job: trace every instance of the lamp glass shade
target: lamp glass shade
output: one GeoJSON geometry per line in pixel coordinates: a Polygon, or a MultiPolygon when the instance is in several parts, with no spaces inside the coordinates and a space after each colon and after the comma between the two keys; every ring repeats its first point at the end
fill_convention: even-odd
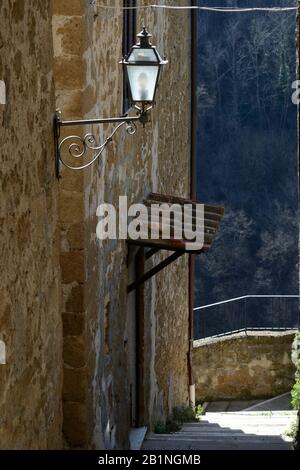
{"type": "MultiPolygon", "coordinates": [[[[133,102],[152,102],[154,99],[159,71],[159,65],[139,65],[126,65],[128,77],[132,98],[133,102]]],[[[154,52],[149,49],[147,52],[154,52]]]]}
{"type": "Polygon", "coordinates": [[[158,63],[159,61],[153,49],[149,48],[135,48],[137,49],[133,49],[128,58],[128,62],[132,63],[133,62],[145,62],[158,63]]]}
{"type": "Polygon", "coordinates": [[[161,69],[168,61],[162,59],[155,46],[152,46],[150,40],[152,36],[145,27],[137,36],[139,41],[140,42],[132,47],[127,57],[123,58],[121,62],[126,70],[126,73],[131,94],[131,99],[132,103],[145,103],[149,104],[154,102],[157,87],[161,69]]]}

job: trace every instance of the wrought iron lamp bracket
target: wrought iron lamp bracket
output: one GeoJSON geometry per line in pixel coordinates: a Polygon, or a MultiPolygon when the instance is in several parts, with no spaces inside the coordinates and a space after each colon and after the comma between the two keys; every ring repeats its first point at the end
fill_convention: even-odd
{"type": "Polygon", "coordinates": [[[130,135],[135,134],[137,129],[135,123],[139,122],[144,126],[149,120],[149,111],[152,107],[144,108],[137,108],[139,113],[135,116],[128,116],[113,118],[93,119],[64,121],[62,118],[62,112],[57,110],[54,117],[55,162],[56,174],[60,178],[61,164],[72,170],[78,171],[83,170],[89,167],[99,159],[105,149],[119,129],[126,125],[126,132],[130,135]],[[86,133],[82,138],[78,135],[71,135],[61,138],[61,128],[66,127],[70,127],[92,125],[99,125],[101,124],[117,124],[113,131],[110,133],[103,143],[97,144],[97,139],[93,133],[86,133]],[[63,156],[63,147],[66,147],[66,150],[73,159],[83,159],[91,153],[90,161],[80,166],[75,166],[68,163],[63,156]]]}

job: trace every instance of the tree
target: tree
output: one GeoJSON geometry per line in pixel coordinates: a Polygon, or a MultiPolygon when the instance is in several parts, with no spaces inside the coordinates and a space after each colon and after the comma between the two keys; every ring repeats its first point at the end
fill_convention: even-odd
{"type": "MultiPolygon", "coordinates": [[[[198,139],[198,198],[202,201],[224,205],[226,214],[219,237],[208,254],[201,256],[197,264],[195,301],[197,306],[247,294],[297,293],[298,225],[297,134],[297,111],[291,100],[291,85],[295,77],[296,54],[295,39],[295,16],[291,13],[216,14],[203,11],[199,16],[198,139]]],[[[268,6],[267,0],[257,0],[257,6],[268,6]]],[[[273,0],[274,6],[284,5],[284,0],[273,0]]],[[[252,0],[244,0],[243,6],[251,6],[252,0]]],[[[223,0],[224,6],[232,6],[232,2],[223,0]]]]}

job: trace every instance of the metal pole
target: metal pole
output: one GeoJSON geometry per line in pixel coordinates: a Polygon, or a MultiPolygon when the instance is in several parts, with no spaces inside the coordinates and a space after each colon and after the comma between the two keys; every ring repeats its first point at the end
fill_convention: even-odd
{"type": "MultiPolygon", "coordinates": [[[[192,9],[191,14],[191,95],[191,135],[190,168],[190,196],[192,200],[196,200],[196,179],[197,173],[196,169],[197,147],[197,95],[196,91],[197,85],[197,11],[192,9]]],[[[189,392],[189,397],[190,405],[194,407],[195,405],[195,386],[193,374],[193,351],[194,329],[194,303],[195,281],[195,256],[190,254],[189,259],[189,322],[188,329],[189,339],[187,363],[188,370],[189,392]]],[[[195,0],[191,0],[191,6],[195,6],[198,2],[195,0]]]]}
{"type": "MultiPolygon", "coordinates": [[[[144,313],[145,309],[144,304],[144,284],[139,284],[136,289],[135,297],[136,303],[136,376],[136,398],[137,420],[137,426],[143,426],[145,423],[145,385],[144,381],[145,377],[144,370],[144,359],[145,361],[144,352],[145,346],[144,337],[145,333],[144,328],[144,313]]],[[[141,247],[136,255],[135,264],[135,272],[136,280],[143,276],[145,269],[145,251],[144,247],[141,247]]]]}
{"type": "Polygon", "coordinates": [[[79,120],[69,120],[63,121],[65,120],[59,121],[58,119],[58,126],[62,127],[71,126],[93,125],[98,124],[105,124],[116,123],[125,122],[140,121],[141,119],[141,115],[137,116],[130,117],[128,116],[112,118],[91,119],[79,120]]]}

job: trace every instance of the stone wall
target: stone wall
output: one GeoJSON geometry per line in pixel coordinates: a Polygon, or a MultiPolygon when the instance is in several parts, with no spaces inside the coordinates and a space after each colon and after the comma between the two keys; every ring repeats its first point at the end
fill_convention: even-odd
{"type": "MultiPolygon", "coordinates": [[[[63,360],[63,392],[62,396],[63,416],[63,429],[66,445],[83,446],[87,443],[87,414],[86,410],[87,398],[87,330],[84,300],[85,260],[84,249],[85,245],[84,236],[84,198],[83,173],[67,170],[61,166],[61,177],[59,183],[59,219],[61,240],[60,255],[62,278],[63,360]]],[[[76,0],[62,2],[58,0],[53,2],[54,75],[57,106],[64,110],[64,117],[75,119],[80,119],[83,113],[82,108],[85,81],[83,56],[85,48],[84,2],[76,0]]],[[[68,129],[68,132],[75,133],[77,129],[68,129]]]]}
{"type": "MultiPolygon", "coordinates": [[[[190,137],[190,13],[179,14],[175,12],[148,11],[141,10],[138,15],[137,30],[146,24],[153,35],[153,40],[162,54],[166,54],[170,61],[164,72],[157,96],[157,105],[153,112],[151,122],[144,130],[139,124],[136,135],[130,136],[121,130],[103,156],[102,160],[81,174],[63,169],[60,185],[61,264],[63,277],[64,359],[64,433],[69,446],[104,448],[128,448],[134,390],[133,379],[136,358],[135,353],[135,303],[134,294],[127,295],[129,275],[134,265],[134,253],[124,241],[101,241],[96,240],[97,206],[105,201],[118,207],[118,196],[128,196],[128,204],[141,202],[152,190],[189,198],[190,137]]],[[[115,2],[116,10],[100,9],[83,0],[54,2],[53,30],[55,57],[56,106],[63,108],[65,118],[119,116],[122,111],[123,76],[119,61],[122,56],[123,12],[118,8],[120,2],[115,2]]],[[[144,377],[145,424],[153,425],[156,420],[165,418],[175,404],[188,404],[187,352],[188,347],[188,258],[184,257],[145,285],[144,338],[145,342],[144,377]]],[[[103,126],[92,130],[103,140],[112,126],[103,126]]],[[[163,255],[155,255],[150,263],[157,263],[163,255]]],[[[112,5],[111,1],[103,0],[102,4],[112,5]]]]}
{"type": "Polygon", "coordinates": [[[254,399],[259,398],[267,398],[282,394],[291,390],[294,380],[295,368],[291,360],[291,351],[294,333],[288,333],[252,334],[208,340],[199,340],[194,343],[193,361],[194,373],[196,384],[196,399],[201,401],[254,399]]]}
{"type": "Polygon", "coordinates": [[[6,83],[7,105],[0,105],[0,224],[0,339],[6,343],[6,365],[0,365],[0,449],[43,449],[62,448],[61,419],[61,362],[62,350],[60,302],[59,236],[57,220],[58,209],[57,204],[58,187],[54,169],[54,152],[52,126],[52,119],[55,108],[53,81],[53,54],[51,28],[51,5],[49,0],[5,0],[0,2],[0,79],[6,83]]]}
{"type": "MultiPolygon", "coordinates": [[[[119,196],[128,196],[128,204],[141,202],[153,191],[185,197],[190,195],[190,12],[138,11],[137,30],[146,23],[162,55],[167,55],[169,60],[157,94],[157,105],[146,128],[139,125],[134,137],[121,130],[98,162],[83,173],[62,168],[60,181],[55,176],[52,123],[54,108],[62,107],[65,118],[119,116],[122,112],[123,73],[118,62],[122,55],[123,13],[117,0],[115,10],[103,9],[88,0],[31,0],[11,0],[0,3],[0,79],[6,84],[7,104],[0,104],[1,183],[0,188],[0,261],[2,267],[0,289],[0,340],[6,346],[6,364],[0,365],[0,448],[23,449],[62,448],[62,433],[65,447],[88,448],[129,448],[129,429],[136,424],[135,407],[135,372],[137,360],[141,362],[144,370],[143,395],[143,423],[153,427],[156,421],[166,418],[174,406],[188,403],[187,355],[188,349],[188,257],[183,257],[145,285],[145,309],[137,312],[134,293],[127,295],[128,282],[134,277],[135,249],[129,249],[125,241],[101,241],[96,240],[97,208],[101,202],[113,203],[117,208],[119,196]],[[144,359],[136,354],[136,315],[143,316],[144,359]]],[[[97,139],[104,140],[112,126],[81,129],[79,133],[93,131],[97,139]]],[[[149,267],[168,254],[152,256],[149,267]]],[[[111,0],[103,0],[102,4],[112,5],[111,0]]],[[[68,132],[75,133],[77,129],[68,128],[68,132]]]]}

